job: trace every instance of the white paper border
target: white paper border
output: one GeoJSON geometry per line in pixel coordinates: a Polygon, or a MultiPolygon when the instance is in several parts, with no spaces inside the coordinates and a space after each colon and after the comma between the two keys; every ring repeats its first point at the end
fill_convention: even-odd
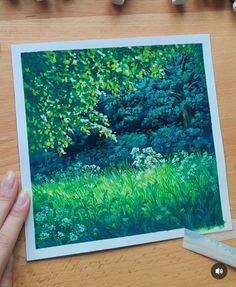
{"type": "MultiPolygon", "coordinates": [[[[17,121],[18,143],[19,148],[22,188],[28,190],[31,195],[31,206],[25,229],[27,260],[35,260],[61,256],[83,253],[122,247],[147,243],[183,237],[184,229],[178,229],[138,235],[109,239],[81,243],[37,249],[35,243],[35,233],[33,215],[33,205],[28,146],[25,106],[22,69],[21,54],[25,52],[68,50],[94,48],[128,47],[133,46],[141,46],[187,44],[202,44],[207,85],[215,149],[218,172],[221,202],[222,208],[223,218],[226,223],[224,230],[231,230],[232,226],[230,210],[224,154],[217,101],[213,66],[211,52],[210,35],[182,35],[180,36],[170,36],[152,37],[132,38],[93,40],[74,41],[31,44],[12,45],[12,56],[16,111],[17,121]]],[[[218,230],[214,228],[214,232],[223,230],[218,230]]]]}

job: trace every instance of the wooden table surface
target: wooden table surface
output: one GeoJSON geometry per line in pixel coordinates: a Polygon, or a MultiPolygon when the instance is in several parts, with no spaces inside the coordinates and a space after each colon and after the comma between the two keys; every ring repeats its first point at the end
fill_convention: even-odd
{"type": "MultiPolygon", "coordinates": [[[[10,47],[11,43],[20,43],[105,38],[137,36],[147,36],[204,33],[211,33],[218,100],[225,151],[232,215],[236,219],[236,78],[235,70],[236,60],[236,15],[231,10],[230,0],[188,0],[188,4],[183,8],[176,8],[171,5],[171,0],[127,0],[125,7],[116,7],[111,5],[110,0],[50,0],[46,2],[38,3],[33,0],[0,0],[0,153],[0,171],[2,176],[9,168],[19,172],[15,112],[11,64],[10,47]]],[[[236,286],[236,270],[229,268],[228,276],[222,280],[213,279],[209,272],[214,261],[185,250],[181,247],[183,240],[175,240],[129,248],[30,263],[26,263],[25,257],[24,237],[21,233],[15,252],[14,275],[14,286],[41,287],[124,287],[128,286],[143,287],[148,286],[169,287],[202,286],[213,287],[236,286]]],[[[230,240],[226,242],[236,248],[236,240],[230,240]]]]}

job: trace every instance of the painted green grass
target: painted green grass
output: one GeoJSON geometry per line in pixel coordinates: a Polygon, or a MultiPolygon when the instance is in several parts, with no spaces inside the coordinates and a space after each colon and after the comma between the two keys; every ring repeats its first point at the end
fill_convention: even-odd
{"type": "Polygon", "coordinates": [[[119,167],[102,170],[95,173],[90,171],[86,172],[74,178],[63,179],[59,181],[54,181],[33,186],[33,193],[37,248],[119,237],[186,227],[191,229],[210,228],[223,225],[220,201],[215,158],[205,154],[193,154],[182,160],[171,159],[147,169],[138,169],[125,164],[119,167]]]}

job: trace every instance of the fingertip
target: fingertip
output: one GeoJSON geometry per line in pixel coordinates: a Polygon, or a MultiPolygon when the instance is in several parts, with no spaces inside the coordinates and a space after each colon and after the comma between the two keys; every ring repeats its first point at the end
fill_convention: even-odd
{"type": "Polygon", "coordinates": [[[26,191],[22,191],[18,194],[17,199],[15,204],[18,208],[22,209],[29,205],[30,201],[30,197],[28,192],[26,191]]]}
{"type": "Polygon", "coordinates": [[[26,218],[28,214],[30,206],[30,197],[29,193],[25,191],[21,191],[18,195],[11,211],[11,215],[12,215],[20,219],[21,220],[25,221],[26,218]]]}
{"type": "Polygon", "coordinates": [[[5,197],[11,197],[16,196],[17,191],[18,189],[19,183],[13,171],[9,171],[5,176],[2,182],[1,181],[0,191],[1,195],[5,197]]]}

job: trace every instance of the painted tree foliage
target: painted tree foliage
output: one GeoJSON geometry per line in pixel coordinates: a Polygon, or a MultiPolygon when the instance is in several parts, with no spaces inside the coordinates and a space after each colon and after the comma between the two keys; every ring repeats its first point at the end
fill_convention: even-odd
{"type": "Polygon", "coordinates": [[[203,114],[193,114],[197,104],[204,108],[197,113],[204,113],[208,107],[205,96],[206,90],[201,45],[176,45],[174,46],[159,46],[112,48],[24,53],[22,59],[26,104],[29,145],[32,154],[38,151],[55,151],[61,155],[65,153],[78,142],[78,135],[82,139],[95,134],[102,138],[106,138],[117,142],[117,134],[123,123],[127,124],[134,119],[140,123],[143,127],[155,125],[154,129],[161,128],[161,124],[177,120],[185,130],[193,127],[203,114]],[[137,103],[136,97],[142,97],[142,102],[137,103]]]}

